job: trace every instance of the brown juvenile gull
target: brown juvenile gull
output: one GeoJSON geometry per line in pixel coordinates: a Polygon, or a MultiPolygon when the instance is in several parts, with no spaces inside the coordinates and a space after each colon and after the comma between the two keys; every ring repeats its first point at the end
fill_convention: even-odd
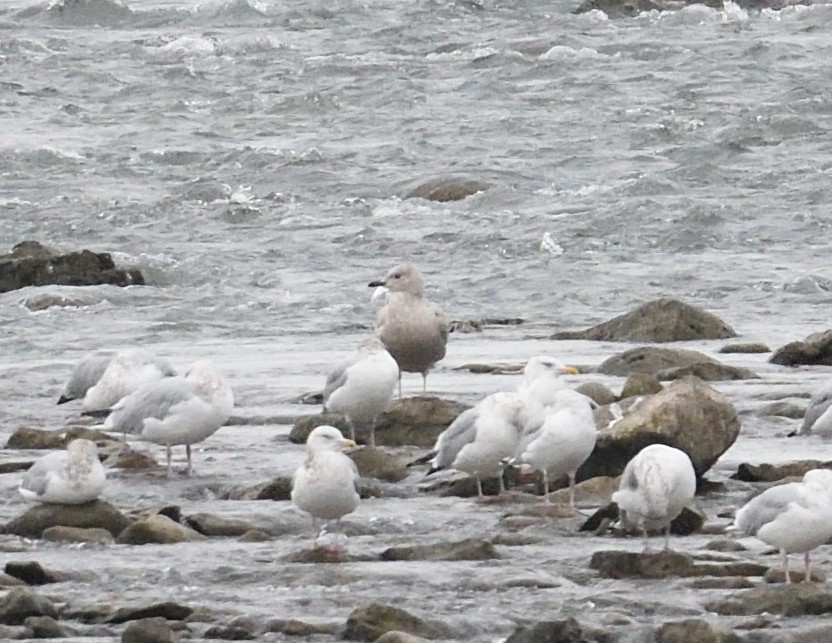
{"type": "Polygon", "coordinates": [[[104,489],[106,477],[105,471],[99,460],[97,447],[94,442],[84,439],[75,439],[68,445],[66,450],[48,454],[38,459],[27,471],[19,487],[19,492],[25,499],[46,503],[71,504],[82,504],[96,499],[104,489]]]}
{"type": "Polygon", "coordinates": [[[355,440],[355,425],[369,429],[369,446],[375,447],[375,425],[378,417],[387,407],[393,396],[399,376],[399,370],[395,361],[378,338],[370,337],[361,342],[354,354],[335,365],[328,374],[323,394],[325,411],[343,413],[349,422],[351,431],[351,438],[355,440]]]}
{"type": "MultiPolygon", "coordinates": [[[[423,378],[423,392],[425,392],[428,371],[445,356],[449,327],[439,306],[424,297],[424,281],[419,269],[406,262],[390,270],[383,280],[370,282],[369,287],[385,287],[389,292],[387,303],[377,312],[376,333],[396,361],[401,371],[421,373],[423,378]]],[[[399,381],[399,394],[401,397],[401,385],[399,381]]]]}

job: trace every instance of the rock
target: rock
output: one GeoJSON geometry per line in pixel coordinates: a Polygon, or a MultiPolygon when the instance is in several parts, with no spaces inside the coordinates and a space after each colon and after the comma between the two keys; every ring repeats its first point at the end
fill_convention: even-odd
{"type": "Polygon", "coordinates": [[[452,320],[449,324],[449,332],[452,332],[465,334],[478,333],[482,332],[482,328],[481,323],[477,320],[452,320]]]}
{"type": "Polygon", "coordinates": [[[740,422],[735,409],[725,396],[696,378],[686,378],[674,382],[658,394],[644,399],[612,427],[606,426],[599,431],[595,448],[589,459],[578,469],[577,480],[583,480],[598,476],[616,476],[621,474],[628,461],[648,444],[663,443],[683,450],[690,457],[698,477],[702,476],[735,441],[740,431],[740,422]]]}
{"type": "Polygon", "coordinates": [[[4,532],[10,534],[31,538],[40,538],[43,532],[48,528],[58,526],[84,528],[100,528],[108,530],[113,536],[117,535],[127,527],[129,520],[117,509],[112,505],[100,499],[92,502],[79,505],[65,505],[44,503],[32,507],[22,514],[5,525],[4,532]]]}
{"type": "Polygon", "coordinates": [[[737,592],[726,598],[715,599],[705,604],[706,609],[721,615],[740,616],[738,615],[775,614],[792,617],[797,616],[826,614],[832,612],[832,591],[827,586],[810,583],[793,583],[789,585],[779,585],[775,587],[764,586],[737,592]]]}
{"type": "MultiPolygon", "coordinates": [[[[670,530],[671,534],[684,536],[701,531],[706,516],[686,506],[679,515],[671,521],[670,530]]],[[[593,531],[600,535],[608,529],[601,529],[604,525],[608,528],[619,519],[619,509],[615,502],[610,502],[609,504],[599,509],[583,523],[578,531],[593,531]]],[[[649,535],[662,535],[663,531],[651,531],[649,535]]]]}
{"type": "Polygon", "coordinates": [[[759,379],[758,375],[749,369],[710,362],[699,362],[690,365],[660,370],[655,374],[656,378],[662,381],[674,380],[689,376],[694,376],[705,381],[727,381],[738,380],[759,379]]]}
{"type": "MultiPolygon", "coordinates": [[[[6,587],[21,586],[26,584],[20,579],[5,573],[0,572],[0,587],[6,587]]],[[[0,640],[2,640],[1,636],[0,640]]]]}
{"type": "Polygon", "coordinates": [[[691,556],[668,550],[655,553],[641,553],[622,551],[596,551],[591,558],[590,567],[597,570],[601,576],[616,579],[636,577],[653,578],[714,576],[719,577],[744,576],[762,576],[767,568],[761,565],[744,561],[696,562],[691,556]]]}
{"type": "Polygon", "coordinates": [[[67,631],[53,618],[49,616],[30,616],[24,620],[24,625],[33,633],[31,638],[42,639],[47,639],[64,638],[68,636],[67,631]]]}
{"type": "Polygon", "coordinates": [[[720,348],[719,353],[726,354],[758,354],[771,352],[771,349],[763,343],[737,343],[735,344],[726,344],[720,348]]]}
{"type": "Polygon", "coordinates": [[[452,542],[441,542],[428,545],[421,545],[390,547],[382,552],[380,560],[389,561],[410,561],[421,560],[436,561],[489,560],[499,558],[495,548],[491,542],[480,539],[471,538],[460,541],[452,542]]]}
{"type": "Polygon", "coordinates": [[[361,477],[368,477],[382,480],[393,483],[399,482],[407,477],[407,470],[405,465],[398,457],[380,449],[367,447],[354,449],[347,454],[355,463],[361,477]]]}
{"type": "Polygon", "coordinates": [[[161,467],[150,454],[137,451],[131,448],[125,449],[121,445],[112,454],[110,458],[106,461],[106,465],[117,468],[134,471],[152,469],[161,467]]]}
{"type": "Polygon", "coordinates": [[[151,617],[131,621],[124,630],[121,641],[123,643],[175,643],[177,639],[174,635],[172,628],[169,626],[166,619],[162,617],[151,617]]]}
{"type": "Polygon", "coordinates": [[[105,529],[101,528],[87,528],[89,529],[71,527],[55,526],[44,530],[41,536],[43,539],[57,542],[74,543],[82,543],[106,545],[113,544],[114,539],[111,533],[105,529]]]}
{"type": "Polygon", "coordinates": [[[61,255],[56,254],[35,242],[25,242],[26,247],[21,244],[16,245],[11,254],[0,256],[0,293],[31,286],[55,285],[84,286],[107,284],[119,286],[144,285],[145,281],[141,272],[136,269],[125,270],[116,268],[111,256],[107,253],[96,253],[86,249],[61,255]]]}
{"type": "MultiPolygon", "coordinates": [[[[422,489],[426,491],[438,491],[440,496],[452,496],[464,498],[476,497],[478,494],[476,483],[476,479],[472,476],[467,476],[463,475],[462,477],[455,477],[447,479],[438,479],[422,489]]],[[[493,478],[486,478],[482,480],[482,486],[483,494],[487,496],[497,496],[499,492],[499,479],[495,477],[493,478]]]]}
{"type": "Polygon", "coordinates": [[[791,477],[801,477],[808,471],[823,468],[832,468],[832,462],[822,462],[818,460],[803,460],[780,465],[765,464],[756,465],[745,463],[740,464],[736,473],[730,476],[730,478],[746,482],[772,482],[791,477]]]}
{"type": "Polygon", "coordinates": [[[735,635],[721,630],[703,619],[690,618],[680,621],[663,623],[657,630],[656,635],[657,643],[689,643],[694,641],[698,643],[740,643],[741,639],[735,635]]]}
{"type": "Polygon", "coordinates": [[[723,589],[730,590],[745,589],[754,587],[755,583],[748,578],[743,576],[728,576],[724,577],[703,577],[694,579],[689,586],[695,589],[723,589]]]}
{"type": "Polygon", "coordinates": [[[64,447],[70,442],[75,439],[82,438],[101,444],[107,442],[116,444],[122,449],[124,445],[123,442],[113,437],[113,436],[98,429],[94,429],[86,426],[76,425],[67,428],[64,433],[64,447]]]}
{"type": "Polygon", "coordinates": [[[735,540],[723,538],[708,542],[703,548],[710,551],[725,552],[734,552],[745,551],[748,549],[743,544],[735,540]]]}
{"type": "Polygon", "coordinates": [[[189,527],[206,536],[237,537],[241,536],[255,529],[256,526],[244,520],[233,518],[224,517],[220,515],[208,513],[198,513],[187,517],[185,521],[189,527]]]}
{"type": "MultiPolygon", "coordinates": [[[[457,401],[421,396],[394,400],[379,419],[375,431],[376,445],[394,447],[412,445],[428,449],[432,448],[438,435],[463,411],[470,407],[457,401]]],[[[297,444],[305,443],[308,434],[315,428],[323,424],[332,424],[335,417],[339,420],[333,424],[348,434],[349,430],[344,420],[330,413],[305,418],[294,425],[289,436],[290,441],[297,444]]],[[[359,430],[355,433],[360,442],[365,436],[363,431],[359,430]]]]}
{"type": "Polygon", "coordinates": [[[671,298],[663,298],[643,304],[630,312],[582,331],[555,333],[551,339],[575,339],[630,342],[669,342],[708,339],[722,339],[736,337],[734,330],[717,317],[697,307],[692,306],[671,298]]]}
{"type": "MultiPolygon", "coordinates": [[[[770,567],[765,573],[763,577],[764,581],[770,584],[785,583],[785,570],[781,567],[770,567]]],[[[824,571],[815,566],[810,571],[810,582],[826,583],[827,576],[824,571]]],[[[797,569],[790,567],[790,577],[793,582],[805,582],[805,571],[802,567],[797,569]]]]}
{"type": "Polygon", "coordinates": [[[54,618],[58,618],[58,612],[54,604],[48,599],[38,594],[27,587],[12,587],[0,602],[0,623],[8,625],[22,624],[26,618],[33,616],[48,616],[54,618]]]}
{"type": "Polygon", "coordinates": [[[604,374],[625,377],[634,372],[644,373],[654,375],[660,371],[667,369],[686,366],[702,362],[708,362],[717,363],[714,359],[700,352],[686,349],[676,349],[653,346],[643,346],[630,349],[609,358],[602,363],[596,370],[604,374]]]}
{"type": "Polygon", "coordinates": [[[156,514],[145,519],[136,521],[127,527],[116,539],[117,544],[139,545],[152,544],[169,544],[205,540],[207,537],[190,528],[180,524],[161,514],[156,514]]]}
{"type": "Polygon", "coordinates": [[[491,185],[475,180],[458,178],[435,178],[419,185],[406,194],[405,198],[421,198],[432,201],[445,202],[461,200],[479,192],[485,192],[491,185]]]}
{"type": "Polygon", "coordinates": [[[244,627],[228,625],[217,625],[211,627],[204,633],[203,638],[208,639],[233,640],[255,640],[258,636],[244,627]]]}
{"type": "Polygon", "coordinates": [[[583,0],[573,13],[578,14],[596,10],[601,11],[607,15],[610,19],[617,19],[637,16],[640,12],[659,11],[662,5],[652,0],[583,0]]]}
{"type": "Polygon", "coordinates": [[[620,398],[624,399],[632,397],[653,395],[662,391],[663,387],[659,380],[654,376],[648,373],[635,372],[631,372],[627,377],[621,393],[620,398]]]}
{"type": "Polygon", "coordinates": [[[0,463],[0,474],[13,473],[27,470],[34,464],[34,460],[30,460],[26,461],[20,461],[0,463]]]}
{"type": "Polygon", "coordinates": [[[506,639],[506,643],[584,643],[587,639],[580,624],[572,616],[564,620],[543,621],[530,625],[523,625],[517,628],[513,634],[506,639]]]}
{"type": "Polygon", "coordinates": [[[5,564],[4,572],[19,579],[28,585],[42,585],[57,582],[59,581],[54,574],[45,570],[37,561],[10,561],[5,564]]]}
{"type": "Polygon", "coordinates": [[[78,308],[93,305],[101,302],[103,298],[100,296],[90,295],[69,297],[55,293],[38,293],[23,300],[23,304],[29,311],[36,312],[47,310],[54,307],[59,308],[78,308]]]}
{"type": "Polygon", "coordinates": [[[605,385],[596,381],[589,381],[580,384],[575,390],[588,397],[601,406],[611,404],[617,401],[618,397],[605,385]]]}
{"type": "Polygon", "coordinates": [[[311,547],[307,547],[287,554],[280,559],[290,563],[315,564],[337,564],[362,560],[358,557],[354,556],[343,550],[333,548],[316,544],[311,547]]]}
{"type": "Polygon", "coordinates": [[[504,363],[467,363],[454,368],[454,370],[467,371],[473,374],[518,374],[523,371],[525,364],[521,363],[506,364],[504,363]]]}
{"type": "Polygon", "coordinates": [[[329,635],[334,635],[340,632],[342,628],[341,623],[309,623],[294,619],[283,620],[279,619],[268,622],[266,626],[266,632],[276,632],[284,634],[287,636],[308,637],[318,634],[329,635]]]}
{"type": "Polygon", "coordinates": [[[389,631],[384,634],[377,639],[376,639],[375,643],[429,643],[429,639],[428,639],[399,631],[389,631]]]}
{"type": "Polygon", "coordinates": [[[421,618],[399,608],[372,602],[371,604],[357,608],[351,612],[347,620],[346,627],[343,637],[348,640],[367,641],[375,641],[384,634],[391,631],[399,631],[430,639],[454,638],[453,634],[448,627],[439,622],[421,618]]]}
{"type": "Polygon", "coordinates": [[[217,490],[217,494],[220,499],[227,500],[262,500],[287,501],[291,499],[292,478],[288,476],[279,476],[270,481],[258,483],[253,485],[244,485],[236,486],[226,489],[217,490]]]}
{"type": "MultiPolygon", "coordinates": [[[[605,476],[601,476],[585,480],[575,485],[575,503],[579,506],[587,506],[608,505],[611,501],[611,495],[618,489],[618,479],[605,476]]],[[[549,493],[549,499],[551,503],[558,504],[567,505],[569,501],[569,492],[568,487],[549,493]]]]}
{"type": "Polygon", "coordinates": [[[124,623],[130,621],[136,621],[160,618],[175,621],[181,621],[185,619],[193,613],[193,608],[168,601],[169,602],[156,603],[139,607],[133,607],[131,606],[119,608],[105,618],[105,622],[113,624],[124,623]]]}
{"type": "Polygon", "coordinates": [[[265,531],[258,529],[253,529],[246,532],[240,536],[238,540],[241,542],[266,542],[271,540],[271,535],[265,531]]]}
{"type": "Polygon", "coordinates": [[[804,417],[806,409],[790,402],[780,401],[767,404],[759,410],[759,415],[770,417],[783,417],[791,419],[800,419],[804,417]]]}
{"type": "Polygon", "coordinates": [[[61,449],[65,446],[63,437],[61,432],[37,429],[30,427],[20,427],[10,436],[6,444],[5,448],[10,449],[61,449]]]}
{"type": "Polygon", "coordinates": [[[787,366],[808,365],[832,365],[832,329],[811,334],[805,340],[789,343],[777,349],[769,359],[770,363],[787,366]]]}

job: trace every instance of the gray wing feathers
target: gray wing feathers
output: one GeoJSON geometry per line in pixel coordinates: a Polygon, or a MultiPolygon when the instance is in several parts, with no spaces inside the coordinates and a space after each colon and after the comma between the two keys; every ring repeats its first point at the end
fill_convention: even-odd
{"type": "Polygon", "coordinates": [[[462,448],[474,440],[476,436],[476,423],[480,413],[475,407],[467,410],[460,414],[448,428],[439,436],[436,446],[437,454],[434,460],[433,468],[437,470],[451,466],[462,448]]]}
{"type": "Polygon", "coordinates": [[[38,460],[27,470],[21,483],[21,487],[38,495],[42,495],[46,491],[47,479],[47,474],[51,471],[61,466],[61,460],[66,456],[66,452],[56,452],[43,457],[38,460]]]}
{"type": "Polygon", "coordinates": [[[196,392],[193,384],[182,378],[164,378],[127,396],[117,403],[105,424],[109,428],[127,433],[141,433],[146,419],[151,418],[162,419],[168,415],[172,407],[195,396],[196,392]]]}
{"type": "Polygon", "coordinates": [[[813,395],[807,408],[804,417],[799,434],[810,434],[812,426],[820,417],[832,404],[832,386],[827,386],[827,388],[813,395]]]}
{"type": "Polygon", "coordinates": [[[347,379],[347,369],[358,361],[356,356],[351,356],[336,364],[328,373],[323,393],[324,407],[333,393],[344,385],[347,379]]]}

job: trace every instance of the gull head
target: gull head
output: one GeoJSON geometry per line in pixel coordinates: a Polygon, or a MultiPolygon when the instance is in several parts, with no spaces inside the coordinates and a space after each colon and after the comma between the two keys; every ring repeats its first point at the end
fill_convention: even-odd
{"type": "Polygon", "coordinates": [[[566,365],[558,359],[553,357],[543,355],[539,355],[529,359],[523,371],[525,381],[530,382],[540,377],[547,376],[553,376],[557,377],[564,374],[577,374],[578,370],[575,367],[566,365]]]}
{"type": "Polygon", "coordinates": [[[325,451],[323,450],[338,451],[350,447],[357,446],[353,440],[345,438],[340,431],[335,427],[327,425],[323,425],[314,429],[309,435],[306,442],[307,450],[312,451],[325,451]]]}
{"type": "Polygon", "coordinates": [[[76,438],[67,445],[67,451],[71,459],[90,459],[98,457],[98,448],[96,443],[90,440],[81,438],[76,438]]]}
{"type": "Polygon", "coordinates": [[[420,271],[413,265],[409,263],[404,263],[391,269],[381,281],[374,281],[369,284],[370,287],[384,287],[391,292],[402,292],[417,296],[421,296],[424,291],[424,280],[420,271]]]}

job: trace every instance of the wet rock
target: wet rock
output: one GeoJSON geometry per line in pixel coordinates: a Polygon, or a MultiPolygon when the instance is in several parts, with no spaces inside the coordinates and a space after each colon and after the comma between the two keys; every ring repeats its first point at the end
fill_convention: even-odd
{"type": "Polygon", "coordinates": [[[477,320],[452,320],[449,325],[449,332],[452,332],[465,334],[478,333],[482,332],[482,328],[481,323],[477,320]]]}
{"type": "Polygon", "coordinates": [[[641,12],[658,11],[661,9],[661,4],[653,0],[583,0],[581,4],[572,12],[578,14],[597,10],[604,12],[609,18],[614,19],[633,17],[637,15],[641,12]]]}
{"type": "Polygon", "coordinates": [[[193,608],[169,601],[136,607],[130,606],[119,608],[105,618],[105,622],[113,624],[125,623],[129,621],[138,621],[144,619],[153,619],[160,618],[172,621],[181,621],[187,618],[194,612],[193,608]]]}
{"type": "MultiPolygon", "coordinates": [[[[21,586],[26,584],[20,579],[5,573],[0,572],[0,587],[6,587],[21,586]]],[[[0,641],[2,638],[0,636],[0,641]]]]}
{"type": "Polygon", "coordinates": [[[41,537],[45,540],[49,540],[57,542],[74,543],[82,543],[106,545],[114,543],[114,539],[111,533],[105,529],[101,528],[91,528],[87,529],[71,527],[55,526],[44,530],[41,537]]]}
{"type": "Polygon", "coordinates": [[[161,514],[157,514],[145,519],[137,521],[128,526],[116,539],[117,544],[139,545],[152,544],[168,544],[206,540],[205,536],[190,528],[180,524],[161,514]]]}
{"type": "Polygon", "coordinates": [[[580,384],[575,390],[588,397],[601,406],[611,404],[618,400],[618,396],[605,385],[596,381],[590,381],[580,384]]]}
{"type": "Polygon", "coordinates": [[[69,636],[68,632],[53,618],[49,616],[30,616],[24,620],[24,625],[30,630],[32,634],[31,638],[42,639],[47,639],[64,638],[69,636]]]}
{"type": "Polygon", "coordinates": [[[679,621],[665,623],[658,627],[656,634],[657,643],[689,643],[694,641],[698,643],[740,643],[741,639],[732,633],[723,631],[705,620],[692,618],[679,621]]]}
{"type": "Polygon", "coordinates": [[[224,517],[220,515],[208,513],[199,513],[187,517],[186,520],[187,525],[196,531],[206,536],[235,537],[241,536],[255,529],[256,526],[244,520],[233,518],[224,517]]]}
{"type": "Polygon", "coordinates": [[[292,563],[315,564],[337,564],[357,561],[361,559],[348,553],[347,551],[343,550],[316,544],[316,545],[286,554],[281,560],[292,563]]]}
{"type": "Polygon", "coordinates": [[[731,475],[732,479],[748,482],[772,482],[791,477],[801,477],[808,471],[821,468],[832,468],[832,462],[824,462],[817,460],[803,460],[780,465],[764,464],[756,465],[745,463],[740,464],[736,473],[731,475]]]}
{"type": "Polygon", "coordinates": [[[95,442],[100,445],[107,442],[117,444],[121,449],[125,445],[111,435],[100,430],[91,428],[86,426],[76,425],[67,428],[64,433],[64,447],[73,440],[80,438],[86,439],[95,442]]]}
{"type": "MultiPolygon", "coordinates": [[[[764,581],[770,584],[785,583],[785,570],[781,567],[770,567],[765,573],[763,577],[764,581]]],[[[813,582],[825,583],[827,578],[826,574],[820,569],[813,567],[810,572],[810,581],[813,582]]],[[[790,577],[793,582],[805,582],[805,571],[802,567],[798,569],[790,568],[790,577]]]]}
{"type": "Polygon", "coordinates": [[[428,639],[399,631],[390,631],[379,637],[374,643],[429,643],[429,639],[428,639]]]}
{"type": "Polygon", "coordinates": [[[251,485],[246,485],[236,486],[226,489],[217,489],[217,495],[220,499],[229,500],[262,500],[287,501],[291,499],[292,479],[288,476],[278,476],[272,480],[251,485]]]}
{"type": "Polygon", "coordinates": [[[161,468],[159,464],[149,454],[137,451],[131,448],[125,449],[119,443],[106,463],[109,466],[116,468],[133,471],[161,468]]]}
{"type": "Polygon", "coordinates": [[[525,364],[521,363],[505,364],[507,363],[468,363],[454,368],[454,370],[467,371],[473,374],[518,374],[522,372],[525,364]]]}
{"type": "Polygon", "coordinates": [[[0,474],[13,473],[27,470],[34,464],[34,460],[30,460],[26,461],[6,462],[0,464],[0,474]]]}
{"type": "Polygon", "coordinates": [[[294,424],[289,436],[289,441],[296,444],[305,444],[308,435],[317,427],[323,425],[330,425],[336,427],[346,436],[350,436],[350,425],[344,416],[333,413],[323,413],[315,415],[304,417],[300,419],[294,424]]]}
{"type": "Polygon", "coordinates": [[[506,643],[584,643],[587,639],[582,627],[572,616],[565,620],[542,621],[531,625],[523,625],[518,627],[512,635],[507,638],[506,643]]]}
{"type": "Polygon", "coordinates": [[[745,551],[748,549],[743,544],[735,540],[727,539],[718,539],[707,543],[703,548],[710,551],[723,552],[736,552],[745,551]]]}
{"type": "Polygon", "coordinates": [[[266,531],[259,529],[253,529],[246,532],[240,536],[238,540],[241,542],[266,542],[271,540],[271,535],[266,531]]]}
{"type": "Polygon", "coordinates": [[[404,463],[396,456],[380,449],[364,447],[352,450],[348,454],[355,464],[361,477],[366,477],[378,479],[394,483],[399,482],[407,477],[407,470],[404,463]]]}
{"type": "Polygon", "coordinates": [[[638,553],[623,551],[595,551],[592,556],[589,567],[598,571],[601,576],[609,578],[619,578],[637,577],[656,578],[690,576],[694,563],[693,559],[689,556],[671,551],[661,551],[657,553],[638,553]]]}
{"type": "Polygon", "coordinates": [[[10,449],[60,449],[64,447],[64,440],[61,432],[44,430],[28,427],[19,427],[9,438],[6,444],[5,448],[10,449]]]}
{"type": "Polygon", "coordinates": [[[459,178],[437,178],[425,182],[419,185],[406,194],[405,198],[421,198],[432,201],[445,202],[461,200],[479,192],[483,192],[490,188],[488,184],[476,180],[459,178]]]}
{"type": "Polygon", "coordinates": [[[131,521],[143,520],[151,517],[157,515],[165,516],[178,524],[182,521],[181,506],[170,504],[172,505],[161,505],[144,507],[136,509],[130,511],[128,515],[131,521]]]}
{"type": "Polygon", "coordinates": [[[117,535],[127,527],[129,520],[117,509],[112,505],[100,499],[92,502],[79,505],[41,504],[32,507],[22,514],[5,525],[4,532],[10,534],[32,538],[40,538],[44,530],[57,526],[84,528],[100,528],[108,530],[113,536],[117,535]]]}
{"type": "Polygon", "coordinates": [[[342,628],[342,623],[310,623],[294,619],[283,620],[279,619],[268,622],[266,626],[266,631],[281,633],[287,636],[307,637],[319,634],[328,635],[333,635],[338,634],[342,628]]]}
{"type": "Polygon", "coordinates": [[[577,339],[607,341],[638,342],[668,342],[704,339],[723,339],[737,336],[734,330],[716,316],[701,309],[671,298],[662,298],[643,304],[630,312],[594,326],[584,331],[557,333],[551,339],[577,339]]]}
{"type": "Polygon", "coordinates": [[[499,558],[495,548],[491,542],[480,539],[472,538],[454,542],[441,542],[428,545],[399,546],[386,549],[381,553],[381,560],[388,561],[413,561],[418,560],[441,561],[460,561],[489,560],[499,558]]]}
{"type": "MultiPolygon", "coordinates": [[[[376,445],[395,447],[410,445],[425,448],[432,448],[438,436],[463,411],[470,407],[457,401],[421,396],[394,400],[379,419],[375,432],[376,445]]],[[[294,425],[289,437],[292,443],[305,443],[308,434],[315,428],[323,424],[333,424],[333,417],[340,420],[333,425],[349,434],[349,429],[344,420],[330,413],[305,418],[294,425]]],[[[364,441],[365,433],[361,430],[356,430],[356,436],[359,442],[364,441]]]]}
{"type": "Polygon", "coordinates": [[[791,419],[802,419],[806,413],[804,408],[792,403],[783,401],[779,401],[766,405],[759,410],[759,415],[769,417],[783,417],[791,419]]]}
{"type": "Polygon", "coordinates": [[[84,296],[77,296],[70,297],[54,293],[38,293],[23,300],[23,305],[29,310],[33,312],[43,311],[53,307],[62,308],[78,308],[93,305],[101,302],[104,298],[92,294],[84,296]]]}
{"type": "Polygon", "coordinates": [[[47,616],[58,619],[58,611],[54,604],[47,598],[26,587],[13,587],[0,601],[0,623],[8,625],[22,624],[26,618],[33,616],[47,616]]]}
{"type": "Polygon", "coordinates": [[[809,335],[805,340],[789,343],[777,349],[769,359],[770,363],[787,366],[808,365],[832,365],[832,329],[809,335]]]}
{"type": "Polygon", "coordinates": [[[832,591],[827,586],[810,583],[794,583],[773,587],[763,586],[744,591],[737,592],[726,598],[715,599],[705,604],[706,609],[721,615],[731,615],[736,616],[762,614],[779,614],[785,616],[797,616],[826,614],[832,612],[832,591]]]}
{"type": "Polygon", "coordinates": [[[703,362],[718,363],[714,359],[700,352],[686,349],[676,349],[653,346],[641,346],[624,351],[607,359],[596,370],[604,374],[625,377],[634,372],[644,373],[654,375],[662,370],[688,366],[703,362]]]}
{"type": "MultiPolygon", "coordinates": [[[[618,489],[618,479],[604,476],[600,476],[586,480],[575,485],[575,499],[576,505],[583,506],[609,505],[611,501],[611,495],[618,489]]],[[[569,500],[569,492],[568,487],[549,493],[549,501],[555,505],[560,504],[567,505],[569,500]]]]}
{"type": "Polygon", "coordinates": [[[28,585],[42,585],[57,582],[59,581],[54,574],[45,570],[37,561],[10,561],[5,564],[4,572],[19,579],[28,585]]]}
{"type": "Polygon", "coordinates": [[[705,381],[725,381],[738,380],[759,379],[758,375],[749,369],[710,362],[700,362],[690,365],[659,370],[655,375],[661,381],[675,380],[689,376],[694,376],[705,381]]]}
{"type": "Polygon", "coordinates": [[[578,471],[578,480],[599,476],[616,476],[621,474],[628,461],[648,444],[663,443],[683,450],[690,458],[698,476],[703,475],[734,442],[740,432],[740,423],[736,410],[724,395],[696,378],[686,378],[675,382],[657,394],[643,400],[619,421],[599,430],[595,450],[578,471]]]}
{"type": "Polygon", "coordinates": [[[620,396],[623,399],[639,396],[646,396],[658,393],[663,390],[663,386],[656,377],[648,373],[632,372],[627,377],[620,396]]]}
{"type": "Polygon", "coordinates": [[[375,641],[387,632],[398,631],[430,639],[454,638],[454,634],[447,626],[440,622],[422,618],[396,607],[375,603],[357,608],[348,616],[344,638],[348,640],[367,641],[375,641]]]}
{"type": "MultiPolygon", "coordinates": [[[[427,492],[436,492],[442,496],[451,496],[465,498],[476,497],[478,494],[476,483],[476,479],[472,476],[468,476],[463,474],[458,477],[452,477],[437,479],[420,488],[427,492]]],[[[499,480],[496,478],[487,478],[482,480],[482,488],[484,496],[497,496],[499,492],[499,480]]]]}
{"type": "Polygon", "coordinates": [[[755,343],[742,343],[726,344],[720,348],[719,353],[726,354],[758,354],[771,352],[771,350],[766,344],[754,342],[755,343]]]}
{"type": "Polygon", "coordinates": [[[244,627],[231,625],[217,625],[211,627],[204,633],[203,638],[208,639],[233,640],[255,640],[258,636],[253,632],[244,627]]]}
{"type": "Polygon", "coordinates": [[[131,621],[124,630],[121,641],[123,643],[175,643],[177,639],[172,629],[164,617],[153,617],[149,618],[143,618],[131,621]]]}
{"type": "Polygon", "coordinates": [[[0,293],[31,286],[55,285],[82,286],[107,284],[119,286],[144,285],[144,278],[140,271],[135,269],[117,269],[109,253],[96,253],[86,249],[61,255],[36,242],[24,242],[15,246],[11,254],[0,256],[0,293]]]}
{"type": "Polygon", "coordinates": [[[756,584],[746,577],[742,576],[705,577],[697,578],[691,582],[690,587],[697,589],[719,589],[734,590],[752,588],[756,584]]]}

